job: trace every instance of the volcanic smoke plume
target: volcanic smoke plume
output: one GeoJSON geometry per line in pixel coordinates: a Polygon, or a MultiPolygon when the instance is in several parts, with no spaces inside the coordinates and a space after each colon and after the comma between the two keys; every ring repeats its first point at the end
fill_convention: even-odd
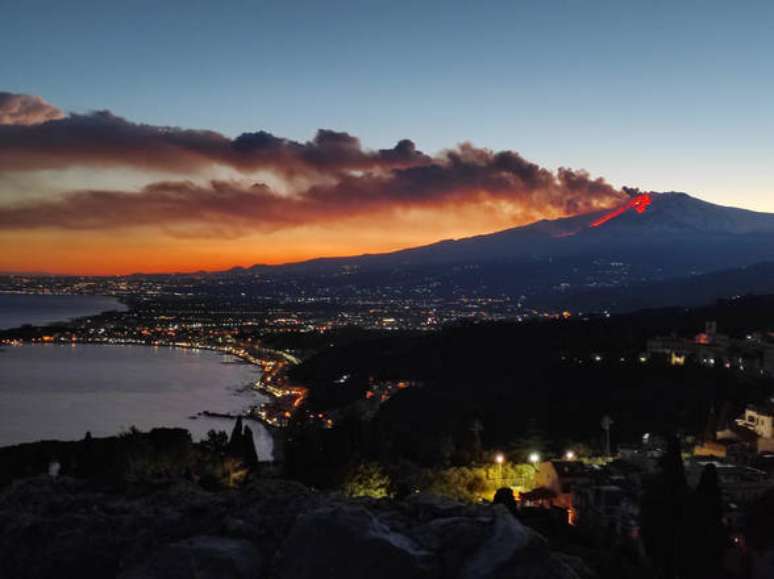
{"type": "Polygon", "coordinates": [[[40,170],[125,168],[166,173],[173,178],[151,182],[137,189],[110,188],[63,191],[54,198],[20,200],[0,206],[0,229],[58,228],[84,230],[139,226],[206,225],[243,233],[252,229],[272,230],[372,213],[379,214],[415,209],[445,209],[474,206],[517,216],[565,216],[612,207],[629,197],[600,178],[592,179],[586,172],[561,168],[555,173],[526,160],[514,151],[491,151],[465,143],[432,156],[418,151],[413,141],[405,138],[389,149],[365,150],[357,138],[346,133],[320,129],[310,142],[297,142],[262,131],[241,134],[233,139],[217,132],[154,126],[130,122],[107,111],[67,116],[38,97],[0,93],[0,168],[0,174],[29,174],[40,170]],[[226,168],[240,177],[227,179],[207,178],[217,168],[226,168]]]}

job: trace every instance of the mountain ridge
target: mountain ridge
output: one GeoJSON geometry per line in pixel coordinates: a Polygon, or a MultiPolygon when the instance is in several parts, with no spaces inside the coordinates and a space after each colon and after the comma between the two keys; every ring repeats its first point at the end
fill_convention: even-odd
{"type": "MultiPolygon", "coordinates": [[[[659,246],[668,241],[679,243],[693,236],[699,235],[716,244],[725,240],[726,236],[774,235],[774,214],[718,205],[701,200],[681,192],[651,193],[653,203],[641,215],[633,211],[627,212],[599,227],[590,227],[594,221],[609,212],[607,210],[551,220],[544,219],[526,225],[464,238],[440,240],[430,244],[388,252],[339,257],[321,257],[303,261],[276,265],[258,264],[229,272],[288,271],[348,265],[364,266],[433,265],[471,260],[482,261],[568,256],[609,244],[612,248],[642,245],[637,236],[659,235],[659,246]]],[[[724,266],[735,265],[727,262],[724,266]]]]}

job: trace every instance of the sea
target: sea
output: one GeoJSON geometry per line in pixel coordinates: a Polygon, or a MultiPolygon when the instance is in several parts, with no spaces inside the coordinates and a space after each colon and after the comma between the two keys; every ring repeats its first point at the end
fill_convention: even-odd
{"type": "MultiPolygon", "coordinates": [[[[234,415],[266,399],[251,388],[260,375],[260,369],[237,358],[212,351],[135,345],[51,344],[25,344],[16,346],[0,346],[0,446],[45,440],[78,440],[89,430],[93,436],[110,436],[126,431],[133,426],[145,431],[157,426],[187,428],[195,439],[201,439],[212,429],[230,432],[234,419],[200,416],[203,411],[234,415]]],[[[26,323],[40,324],[43,319],[52,322],[115,308],[109,298],[97,298],[89,303],[76,299],[66,308],[59,296],[39,296],[40,311],[25,305],[28,315],[0,313],[0,326],[13,319],[14,327],[26,323]],[[50,297],[52,302],[50,308],[45,300],[50,297]]],[[[257,451],[261,460],[271,460],[273,447],[271,434],[259,423],[251,423],[257,451]]],[[[8,298],[17,296],[0,295],[0,312],[7,312],[8,298]]]]}
{"type": "Polygon", "coordinates": [[[104,296],[62,295],[0,294],[0,330],[14,328],[27,324],[41,326],[56,322],[67,321],[75,318],[93,315],[107,311],[123,311],[128,308],[115,298],[104,296]]]}

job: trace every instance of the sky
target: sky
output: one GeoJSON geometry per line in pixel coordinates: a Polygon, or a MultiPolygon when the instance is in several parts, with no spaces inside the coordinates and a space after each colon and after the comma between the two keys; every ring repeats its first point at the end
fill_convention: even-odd
{"type": "Polygon", "coordinates": [[[0,146],[0,245],[14,249],[0,253],[0,270],[107,274],[140,271],[187,271],[389,250],[475,234],[620,204],[626,197],[624,186],[656,191],[681,190],[711,202],[774,212],[774,2],[537,0],[419,1],[177,1],[69,2],[0,0],[0,146]]]}

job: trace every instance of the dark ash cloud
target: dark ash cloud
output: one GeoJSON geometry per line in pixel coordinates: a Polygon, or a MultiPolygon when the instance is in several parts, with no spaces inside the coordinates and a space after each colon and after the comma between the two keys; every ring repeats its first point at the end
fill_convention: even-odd
{"type": "Polygon", "coordinates": [[[90,190],[72,191],[53,199],[0,206],[0,229],[51,228],[85,230],[143,226],[174,227],[183,226],[243,234],[255,230],[272,230],[366,214],[404,209],[450,208],[482,204],[526,215],[573,215],[616,205],[628,196],[599,178],[593,179],[585,172],[561,168],[555,173],[528,161],[512,150],[495,152],[465,143],[431,157],[417,150],[413,142],[405,138],[389,149],[365,150],[357,138],[344,132],[320,129],[311,141],[298,142],[263,131],[244,133],[233,140],[215,131],[191,130],[134,123],[104,111],[83,115],[71,115],[38,124],[0,126],[0,172],[72,167],[125,166],[184,174],[224,165],[245,173],[259,169],[270,172],[288,185],[282,194],[261,183],[215,180],[203,185],[187,180],[160,181],[134,191],[90,190]]]}
{"type": "Polygon", "coordinates": [[[42,124],[0,126],[0,171],[56,169],[74,166],[89,167],[113,167],[122,166],[182,173],[202,170],[217,165],[229,166],[241,171],[264,169],[290,175],[297,174],[336,173],[341,171],[386,169],[427,162],[430,158],[418,151],[410,140],[402,140],[394,148],[375,151],[364,150],[358,139],[344,132],[320,130],[312,141],[303,143],[278,137],[264,131],[244,133],[233,140],[214,131],[162,127],[130,122],[105,110],[83,115],[74,114],[42,124]]]}
{"type": "Polygon", "coordinates": [[[585,173],[562,168],[556,175],[523,159],[515,153],[493,153],[465,145],[426,165],[394,170],[388,173],[347,175],[332,184],[314,185],[291,196],[281,195],[263,183],[250,184],[228,181],[212,181],[205,186],[186,181],[167,181],[154,183],[136,191],[78,191],[69,193],[60,199],[0,207],[0,229],[56,228],[85,230],[143,226],[218,225],[244,234],[253,231],[267,231],[347,217],[414,208],[444,208],[490,202],[504,203],[520,211],[569,215],[597,210],[620,202],[622,194],[600,179],[592,179],[585,173]]]}

